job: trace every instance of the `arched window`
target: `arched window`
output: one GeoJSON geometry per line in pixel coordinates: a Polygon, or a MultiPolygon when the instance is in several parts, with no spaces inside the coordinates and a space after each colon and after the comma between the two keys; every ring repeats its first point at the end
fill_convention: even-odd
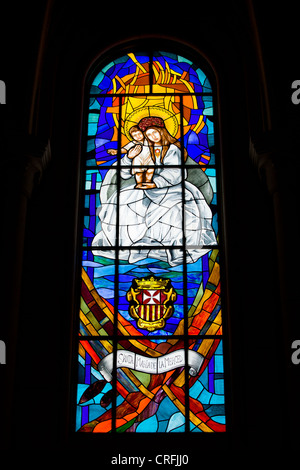
{"type": "Polygon", "coordinates": [[[216,92],[213,75],[203,58],[200,63],[172,52],[131,50],[106,62],[100,60],[87,80],[84,113],[82,162],[83,188],[81,283],[79,333],[76,432],[136,432],[159,433],[182,432],[222,432],[226,431],[220,267],[218,174],[219,158],[216,111],[216,92]]]}

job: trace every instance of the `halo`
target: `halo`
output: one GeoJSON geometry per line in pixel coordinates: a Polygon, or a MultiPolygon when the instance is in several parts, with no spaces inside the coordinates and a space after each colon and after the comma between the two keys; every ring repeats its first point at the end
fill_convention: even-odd
{"type": "Polygon", "coordinates": [[[146,106],[139,109],[134,110],[127,118],[124,124],[124,132],[126,136],[129,140],[133,140],[129,132],[132,126],[136,126],[142,118],[151,116],[154,117],[161,117],[164,121],[165,126],[169,133],[174,137],[176,137],[179,125],[176,116],[171,112],[164,108],[156,106],[146,106]]]}

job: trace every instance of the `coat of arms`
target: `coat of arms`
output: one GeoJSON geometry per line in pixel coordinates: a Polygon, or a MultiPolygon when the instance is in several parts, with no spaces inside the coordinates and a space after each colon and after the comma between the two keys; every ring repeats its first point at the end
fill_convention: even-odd
{"type": "Polygon", "coordinates": [[[177,297],[177,295],[171,283],[170,279],[160,279],[153,276],[140,279],[134,279],[130,289],[127,293],[127,299],[129,302],[129,312],[132,318],[136,319],[138,327],[149,331],[153,331],[164,328],[167,319],[172,316],[174,309],[173,305],[177,297]]]}

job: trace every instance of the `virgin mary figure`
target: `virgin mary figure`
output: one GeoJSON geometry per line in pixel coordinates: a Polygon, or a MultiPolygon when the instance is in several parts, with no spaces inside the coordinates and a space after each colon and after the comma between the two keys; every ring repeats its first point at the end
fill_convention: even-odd
{"type": "MultiPolygon", "coordinates": [[[[212,189],[205,173],[200,170],[187,172],[181,164],[182,153],[179,142],[169,133],[162,118],[151,116],[142,119],[137,125],[143,133],[145,138],[144,146],[148,146],[154,168],[152,180],[137,186],[132,173],[132,159],[128,152],[121,160],[120,184],[117,192],[116,169],[109,170],[104,179],[100,193],[101,206],[99,212],[101,227],[92,242],[94,254],[115,259],[115,245],[120,245],[119,259],[133,263],[148,258],[155,258],[166,262],[171,266],[182,264],[184,256],[183,247],[186,251],[185,255],[187,263],[193,263],[212,249],[209,247],[217,244],[215,232],[212,227],[212,214],[209,205],[212,199],[212,189]],[[117,223],[119,228],[117,234],[117,223]]],[[[185,164],[196,164],[183,149],[185,164]]]]}

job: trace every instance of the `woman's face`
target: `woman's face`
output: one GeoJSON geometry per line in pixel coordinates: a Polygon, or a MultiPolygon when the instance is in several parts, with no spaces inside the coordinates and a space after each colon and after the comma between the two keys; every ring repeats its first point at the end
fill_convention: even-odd
{"type": "Polygon", "coordinates": [[[150,141],[156,144],[161,142],[161,136],[160,132],[156,129],[152,128],[150,128],[146,130],[146,135],[150,141]]]}

